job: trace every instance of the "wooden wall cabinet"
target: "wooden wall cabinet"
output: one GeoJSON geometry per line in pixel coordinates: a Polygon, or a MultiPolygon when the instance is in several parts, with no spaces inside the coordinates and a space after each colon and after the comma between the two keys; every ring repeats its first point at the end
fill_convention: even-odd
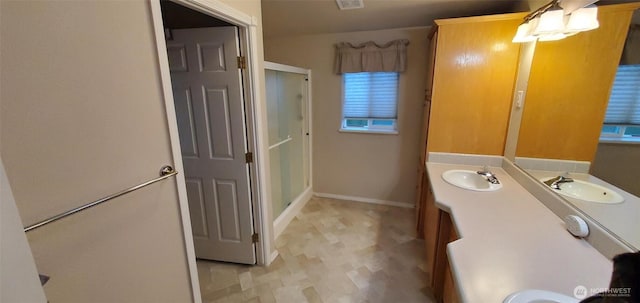
{"type": "Polygon", "coordinates": [[[510,43],[518,25],[526,13],[511,14],[438,20],[430,36],[429,63],[427,74],[421,137],[421,149],[419,153],[417,196],[417,232],[419,237],[425,236],[425,202],[427,198],[425,163],[428,157],[428,152],[443,152],[499,155],[503,154],[510,110],[511,98],[519,55],[519,44],[510,43]]]}
{"type": "Polygon", "coordinates": [[[431,103],[429,119],[427,151],[436,152],[499,155],[503,155],[511,107],[512,96],[521,45],[511,42],[517,28],[525,14],[511,14],[436,20],[437,34],[431,43],[435,45],[435,56],[432,83],[427,83],[428,90],[431,94],[431,103]]]}
{"type": "Polygon", "coordinates": [[[428,130],[432,93],[433,79],[435,64],[435,57],[437,38],[437,31],[434,30],[429,36],[430,44],[428,58],[427,83],[425,93],[425,98],[423,106],[423,115],[421,131],[421,137],[420,142],[421,146],[419,156],[419,163],[417,171],[418,177],[416,201],[417,217],[417,231],[418,238],[424,238],[424,231],[423,227],[425,218],[424,217],[424,202],[427,198],[426,197],[427,191],[423,191],[428,185],[426,173],[426,163],[428,154],[426,149],[428,140],[428,130]]]}

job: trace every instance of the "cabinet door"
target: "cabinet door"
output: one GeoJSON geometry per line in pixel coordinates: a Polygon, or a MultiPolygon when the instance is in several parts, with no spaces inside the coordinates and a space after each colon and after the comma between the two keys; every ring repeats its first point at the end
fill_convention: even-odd
{"type": "Polygon", "coordinates": [[[426,202],[427,188],[428,186],[426,170],[420,167],[417,169],[418,173],[417,195],[416,208],[416,224],[417,238],[421,239],[425,239],[425,220],[426,202]]]}
{"type": "Polygon", "coordinates": [[[438,210],[439,219],[438,235],[435,253],[435,260],[433,272],[432,287],[434,295],[437,301],[449,303],[454,302],[459,302],[455,288],[455,284],[452,277],[447,255],[446,250],[448,244],[458,239],[450,215],[446,212],[438,210]]]}
{"type": "MultiPolygon", "coordinates": [[[[442,296],[443,300],[441,301],[448,303],[456,303],[461,302],[458,295],[453,278],[450,264],[447,257],[446,268],[444,274],[444,279],[443,292],[442,296]]],[[[450,224],[448,243],[452,242],[458,239],[458,236],[454,229],[452,224],[450,224]]]]}
{"type": "Polygon", "coordinates": [[[432,97],[428,136],[428,151],[477,154],[502,155],[504,148],[511,107],[512,96],[519,55],[520,45],[511,41],[517,27],[522,21],[522,15],[511,15],[502,19],[486,21],[486,17],[439,20],[432,97]]]}
{"type": "Polygon", "coordinates": [[[424,190],[426,194],[424,204],[425,205],[424,212],[424,232],[426,255],[426,267],[428,271],[428,285],[433,288],[434,282],[436,275],[435,271],[438,239],[440,223],[440,210],[436,207],[434,197],[430,186],[427,181],[424,190]]]}
{"type": "Polygon", "coordinates": [[[451,303],[456,303],[461,302],[457,294],[450,269],[449,267],[448,269],[445,273],[444,284],[443,289],[442,302],[451,303]]]}

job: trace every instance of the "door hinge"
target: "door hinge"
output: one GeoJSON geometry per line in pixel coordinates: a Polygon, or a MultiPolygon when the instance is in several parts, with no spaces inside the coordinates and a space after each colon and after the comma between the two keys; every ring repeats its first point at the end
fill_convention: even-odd
{"type": "Polygon", "coordinates": [[[246,57],[242,56],[238,56],[237,59],[237,65],[239,69],[246,69],[246,57]]]}
{"type": "Polygon", "coordinates": [[[253,153],[251,152],[247,152],[245,155],[246,164],[247,163],[253,163],[253,153]]]}
{"type": "Polygon", "coordinates": [[[258,233],[254,233],[252,236],[252,243],[258,243],[259,241],[259,235],[258,233]]]}

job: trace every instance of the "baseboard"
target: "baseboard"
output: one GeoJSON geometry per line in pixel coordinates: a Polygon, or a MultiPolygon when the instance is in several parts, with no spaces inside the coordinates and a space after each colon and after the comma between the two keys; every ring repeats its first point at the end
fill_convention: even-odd
{"type": "Polygon", "coordinates": [[[275,260],[278,256],[279,255],[279,251],[277,249],[273,251],[270,256],[270,260],[269,264],[270,264],[275,261],[275,260]]]}
{"type": "Polygon", "coordinates": [[[406,208],[416,208],[413,204],[402,202],[383,200],[370,198],[351,196],[340,195],[325,193],[317,193],[317,192],[313,194],[318,197],[325,198],[337,199],[342,200],[348,200],[357,202],[361,202],[374,204],[392,206],[406,208]]]}
{"type": "Polygon", "coordinates": [[[311,198],[313,194],[312,188],[308,188],[295,200],[287,207],[279,217],[275,219],[273,224],[274,230],[274,239],[277,239],[287,226],[306,204],[311,198]]]}

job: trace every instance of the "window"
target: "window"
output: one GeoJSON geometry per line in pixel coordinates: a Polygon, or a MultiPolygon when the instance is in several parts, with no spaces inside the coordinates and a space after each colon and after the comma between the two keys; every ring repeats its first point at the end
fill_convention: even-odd
{"type": "Polygon", "coordinates": [[[343,116],[341,128],[342,131],[347,131],[385,133],[397,133],[397,108],[398,82],[399,74],[396,72],[362,72],[358,73],[343,73],[343,116]]]}
{"type": "Polygon", "coordinates": [[[602,129],[601,138],[602,141],[620,141],[624,142],[628,141],[632,142],[636,141],[640,142],[640,65],[621,65],[618,69],[614,82],[605,118],[605,123],[602,129]]]}

